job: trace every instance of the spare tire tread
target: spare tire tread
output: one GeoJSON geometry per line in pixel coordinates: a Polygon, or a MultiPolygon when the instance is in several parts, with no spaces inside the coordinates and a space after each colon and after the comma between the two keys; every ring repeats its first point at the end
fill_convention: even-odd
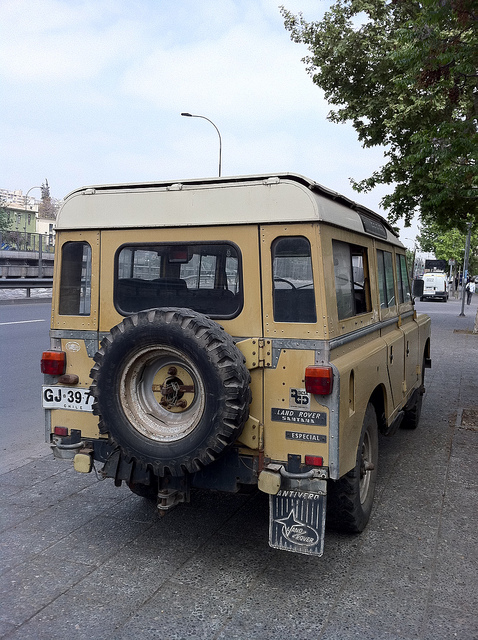
{"type": "Polygon", "coordinates": [[[119,447],[125,459],[143,467],[150,468],[157,475],[183,475],[185,470],[195,472],[219,457],[221,453],[237,439],[247,419],[250,401],[250,375],[243,356],[236,346],[231,336],[217,323],[205,316],[189,309],[177,308],[157,308],[129,316],[113,328],[103,339],[94,357],[95,364],[89,373],[93,381],[91,389],[94,398],[93,413],[99,416],[99,431],[108,435],[113,447],[119,447]],[[196,444],[190,452],[186,442],[179,445],[162,444],[148,439],[136,431],[128,421],[118,398],[119,381],[123,364],[133,357],[138,347],[149,343],[171,345],[183,350],[191,360],[197,359],[208,372],[201,371],[204,384],[208,386],[206,415],[201,420],[201,427],[193,431],[196,444]],[[210,430],[203,422],[212,421],[210,430]]]}

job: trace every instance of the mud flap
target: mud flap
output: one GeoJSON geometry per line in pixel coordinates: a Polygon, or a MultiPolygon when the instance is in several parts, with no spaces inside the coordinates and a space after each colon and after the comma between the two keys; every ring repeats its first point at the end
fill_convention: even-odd
{"type": "Polygon", "coordinates": [[[271,547],[292,552],[322,557],[324,544],[326,512],[326,492],[318,493],[281,490],[275,495],[270,495],[269,506],[270,511],[269,520],[269,543],[271,547]]]}

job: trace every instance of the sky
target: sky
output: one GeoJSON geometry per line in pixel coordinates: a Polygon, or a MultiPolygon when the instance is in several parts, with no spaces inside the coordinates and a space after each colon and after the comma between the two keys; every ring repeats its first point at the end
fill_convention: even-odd
{"type": "MultiPolygon", "coordinates": [[[[320,19],[330,4],[330,0],[0,0],[0,188],[26,191],[48,180],[52,197],[61,199],[74,189],[89,185],[211,177],[218,175],[219,138],[213,126],[206,119],[181,117],[181,111],[205,116],[218,127],[222,140],[222,176],[290,172],[302,174],[386,216],[379,203],[391,187],[379,187],[367,195],[354,192],[348,180],[366,178],[383,163],[383,148],[363,150],[351,125],[336,125],[326,120],[330,108],[318,87],[312,81],[302,60],[308,50],[292,41],[283,24],[278,3],[311,21],[320,19]]],[[[403,243],[412,248],[418,230],[415,225],[400,232],[403,243]]],[[[30,195],[40,197],[40,190],[32,190],[30,195]]]]}

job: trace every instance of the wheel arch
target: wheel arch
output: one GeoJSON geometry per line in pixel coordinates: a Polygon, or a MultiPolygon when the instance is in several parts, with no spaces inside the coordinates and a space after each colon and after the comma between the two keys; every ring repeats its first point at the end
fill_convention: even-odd
{"type": "Polygon", "coordinates": [[[430,361],[431,359],[431,341],[429,336],[426,341],[423,354],[426,361],[430,361]]]}
{"type": "Polygon", "coordinates": [[[387,417],[388,401],[386,389],[383,384],[379,384],[374,390],[371,395],[369,401],[374,407],[376,412],[379,431],[382,433],[387,429],[387,417]]]}

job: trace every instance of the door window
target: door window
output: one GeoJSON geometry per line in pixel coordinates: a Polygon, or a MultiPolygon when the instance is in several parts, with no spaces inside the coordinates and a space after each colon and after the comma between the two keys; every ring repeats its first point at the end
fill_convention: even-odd
{"type": "Polygon", "coordinates": [[[388,308],[396,305],[394,282],[393,265],[392,254],[393,253],[381,250],[377,250],[378,276],[380,299],[380,304],[381,308],[388,308]]]}
{"type": "Polygon", "coordinates": [[[305,237],[283,237],[275,240],[272,246],[273,300],[274,321],[279,322],[316,323],[315,293],[314,288],[310,243],[305,237]]]}
{"type": "Polygon", "coordinates": [[[338,241],[333,241],[333,247],[334,267],[337,307],[339,319],[343,319],[364,313],[371,310],[367,252],[367,248],[338,241]]]}
{"type": "Polygon", "coordinates": [[[405,256],[401,254],[397,254],[396,257],[397,275],[399,298],[399,303],[411,303],[411,296],[409,279],[407,265],[405,256]]]}

